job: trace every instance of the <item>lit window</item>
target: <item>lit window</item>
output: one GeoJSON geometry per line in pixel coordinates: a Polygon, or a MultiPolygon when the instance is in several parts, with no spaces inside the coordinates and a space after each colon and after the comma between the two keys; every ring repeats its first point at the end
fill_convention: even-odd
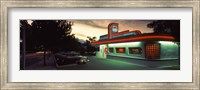
{"type": "Polygon", "coordinates": [[[125,48],[116,48],[116,52],[119,53],[125,53],[125,48]]]}
{"type": "Polygon", "coordinates": [[[153,44],[149,43],[151,44],[146,44],[145,49],[146,47],[146,58],[149,59],[159,59],[160,57],[160,44],[153,44]]]}
{"type": "Polygon", "coordinates": [[[138,47],[130,47],[129,50],[129,54],[142,54],[142,49],[138,47]]]}
{"type": "Polygon", "coordinates": [[[109,52],[112,53],[114,53],[114,49],[113,48],[109,48],[109,52]]]}

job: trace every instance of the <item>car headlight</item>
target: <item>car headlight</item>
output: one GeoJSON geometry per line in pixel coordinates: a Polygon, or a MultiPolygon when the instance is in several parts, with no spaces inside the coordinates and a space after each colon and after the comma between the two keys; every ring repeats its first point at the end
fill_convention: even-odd
{"type": "Polygon", "coordinates": [[[80,62],[83,62],[85,60],[81,59],[80,62]]]}

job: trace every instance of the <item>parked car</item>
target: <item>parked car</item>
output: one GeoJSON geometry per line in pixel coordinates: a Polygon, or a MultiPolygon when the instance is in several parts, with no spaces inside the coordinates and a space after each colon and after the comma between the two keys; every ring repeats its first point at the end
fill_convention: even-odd
{"type": "Polygon", "coordinates": [[[80,64],[78,65],[83,64],[87,64],[85,63],[89,61],[87,57],[85,56],[83,56],[76,52],[69,52],[63,53],[64,52],[55,54],[55,60],[56,58],[55,62],[57,65],[61,65],[74,64],[80,64]]]}

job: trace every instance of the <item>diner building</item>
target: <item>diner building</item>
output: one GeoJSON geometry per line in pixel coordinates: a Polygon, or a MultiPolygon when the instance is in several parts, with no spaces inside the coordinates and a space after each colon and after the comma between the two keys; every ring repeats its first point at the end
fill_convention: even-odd
{"type": "Polygon", "coordinates": [[[108,34],[100,36],[100,39],[97,41],[91,43],[94,45],[99,45],[99,50],[96,54],[96,55],[98,58],[113,59],[135,61],[142,61],[142,63],[146,63],[143,61],[148,61],[149,63],[153,63],[157,61],[164,63],[172,64],[176,65],[179,64],[179,51],[180,45],[179,47],[179,42],[175,41],[175,39],[174,37],[170,35],[160,34],[143,34],[139,31],[141,30],[127,30],[119,32],[119,30],[118,23],[110,23],[108,26],[108,34]]]}

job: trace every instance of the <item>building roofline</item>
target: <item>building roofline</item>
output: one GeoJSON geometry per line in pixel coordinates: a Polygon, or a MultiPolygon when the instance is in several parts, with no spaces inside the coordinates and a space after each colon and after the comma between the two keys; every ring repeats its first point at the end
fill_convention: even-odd
{"type": "Polygon", "coordinates": [[[158,40],[171,41],[175,41],[175,38],[173,36],[167,35],[153,35],[145,34],[147,35],[144,34],[142,35],[135,36],[123,38],[110,39],[101,41],[92,42],[92,45],[99,45],[103,44],[116,43],[126,42],[135,41],[139,41],[154,40],[158,40]]]}

